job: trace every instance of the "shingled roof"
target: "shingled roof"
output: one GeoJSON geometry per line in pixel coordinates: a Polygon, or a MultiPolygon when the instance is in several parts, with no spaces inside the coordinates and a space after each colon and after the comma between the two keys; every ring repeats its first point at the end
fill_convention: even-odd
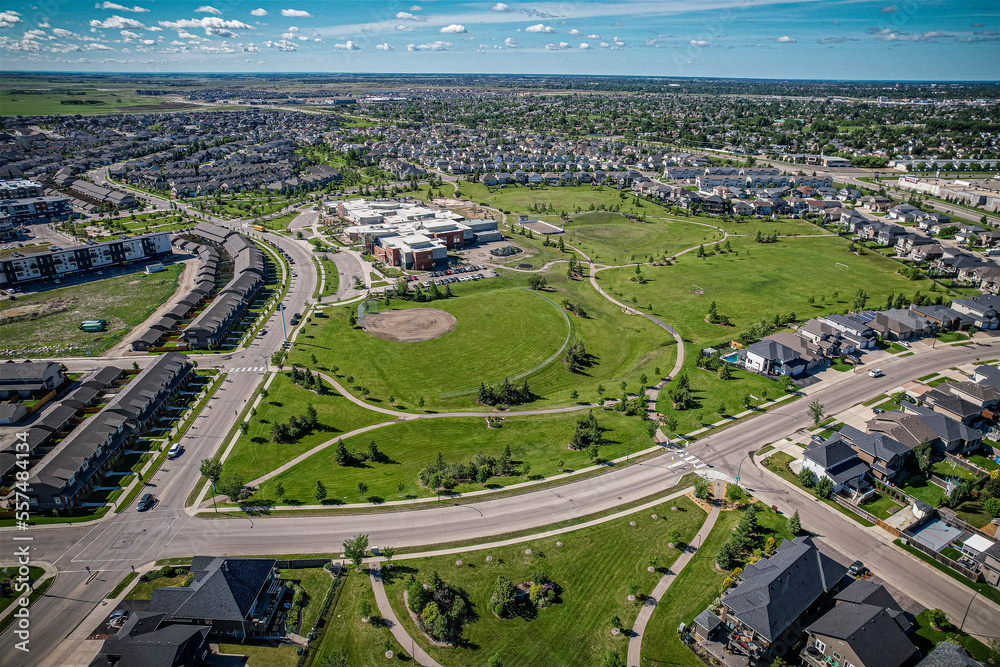
{"type": "Polygon", "coordinates": [[[773,641],[793,623],[824,593],[835,589],[848,569],[820,553],[809,536],[803,536],[784,542],[775,554],[747,567],[741,575],[742,582],[721,600],[737,618],[769,641],[773,641]]]}
{"type": "Polygon", "coordinates": [[[166,612],[172,618],[241,621],[246,619],[261,590],[267,582],[275,563],[274,559],[233,558],[198,556],[192,560],[191,572],[194,580],[188,588],[166,587],[154,591],[150,601],[149,610],[166,612]]]}
{"type": "Polygon", "coordinates": [[[847,643],[866,667],[898,667],[910,659],[917,650],[895,619],[890,610],[880,605],[843,602],[832,609],[807,628],[808,632],[835,638],[847,643]]]}

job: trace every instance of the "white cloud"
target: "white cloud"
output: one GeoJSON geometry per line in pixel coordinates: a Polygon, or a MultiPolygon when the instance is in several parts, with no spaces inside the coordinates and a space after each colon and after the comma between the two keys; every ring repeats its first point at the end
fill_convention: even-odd
{"type": "Polygon", "coordinates": [[[288,32],[292,32],[292,33],[300,31],[298,30],[300,29],[296,26],[291,26],[288,28],[288,32]]]}
{"type": "Polygon", "coordinates": [[[422,11],[422,7],[418,5],[414,5],[409,8],[410,11],[422,11]]]}
{"type": "Polygon", "coordinates": [[[88,23],[92,28],[113,29],[145,29],[145,25],[139,21],[134,19],[122,17],[117,14],[103,21],[97,20],[92,20],[88,23]]]}
{"type": "Polygon", "coordinates": [[[498,12],[505,12],[509,11],[509,5],[502,2],[497,2],[491,9],[498,12]]]}
{"type": "Polygon", "coordinates": [[[313,16],[308,12],[303,10],[289,9],[281,9],[281,15],[285,17],[302,18],[309,18],[313,16]]]}
{"type": "Polygon", "coordinates": [[[599,35],[595,34],[594,34],[587,35],[587,38],[590,39],[601,39],[601,37],[599,35]]]}
{"type": "Polygon", "coordinates": [[[203,38],[197,35],[191,33],[184,29],[180,29],[176,32],[179,38],[197,41],[203,41],[203,38]]]}
{"type": "Polygon", "coordinates": [[[570,29],[567,34],[574,36],[578,36],[582,34],[578,29],[570,29]]]}
{"type": "Polygon", "coordinates": [[[221,15],[222,11],[214,7],[205,5],[199,7],[194,10],[195,13],[206,13],[216,15],[221,15]]]}
{"type": "Polygon", "coordinates": [[[795,43],[796,41],[795,39],[787,35],[785,35],[773,40],[779,43],[795,43]]]}
{"type": "Polygon", "coordinates": [[[251,11],[250,13],[252,16],[259,17],[267,16],[268,12],[262,8],[258,8],[251,11]]]}
{"type": "Polygon", "coordinates": [[[550,26],[547,26],[541,23],[526,27],[524,32],[539,33],[552,33],[556,31],[550,26]]]}
{"type": "Polygon", "coordinates": [[[376,44],[375,49],[381,51],[390,51],[395,50],[390,44],[386,43],[376,44]]]}
{"type": "Polygon", "coordinates": [[[144,40],[140,40],[140,43],[144,45],[148,46],[152,45],[156,43],[156,40],[150,39],[146,39],[144,40]]]}
{"type": "Polygon", "coordinates": [[[433,42],[422,44],[407,44],[407,51],[444,51],[454,45],[450,42],[438,40],[433,42]]]}
{"type": "Polygon", "coordinates": [[[468,32],[464,26],[460,24],[451,24],[441,28],[439,32],[449,34],[464,34],[468,32]]]}
{"type": "Polygon", "coordinates": [[[140,35],[134,32],[126,30],[122,30],[120,33],[123,38],[124,38],[126,42],[131,40],[140,38],[140,35]]]}
{"type": "Polygon", "coordinates": [[[336,49],[353,51],[360,50],[360,47],[354,42],[349,40],[344,43],[336,43],[332,46],[336,49]]]}
{"type": "Polygon", "coordinates": [[[55,28],[51,30],[56,36],[61,38],[84,39],[81,35],[65,29],[59,28],[55,28]]]}
{"type": "Polygon", "coordinates": [[[416,16],[409,12],[400,11],[396,13],[395,18],[400,20],[411,21],[422,21],[427,20],[422,17],[416,16]]]}
{"type": "Polygon", "coordinates": [[[124,11],[138,13],[148,12],[149,9],[138,6],[128,7],[115,3],[106,1],[95,6],[98,9],[124,11]]]}
{"type": "Polygon", "coordinates": [[[282,40],[278,42],[268,40],[262,43],[266,48],[271,48],[286,52],[297,51],[297,48],[295,44],[286,40],[282,40]]]}
{"type": "Polygon", "coordinates": [[[205,28],[206,35],[213,36],[218,36],[223,37],[229,39],[234,39],[238,38],[238,34],[231,30],[223,28],[210,28],[205,28]]]}
{"type": "Polygon", "coordinates": [[[399,24],[395,26],[395,30],[403,32],[404,31],[409,31],[413,30],[413,28],[405,25],[406,24],[399,24]]]}
{"type": "Polygon", "coordinates": [[[690,45],[698,47],[705,47],[709,46],[709,42],[704,40],[691,40],[689,43],[690,45]]]}
{"type": "Polygon", "coordinates": [[[598,46],[602,48],[609,48],[609,43],[603,41],[599,43],[598,46]]]}
{"type": "Polygon", "coordinates": [[[581,42],[579,46],[580,50],[592,50],[592,48],[589,44],[585,42],[581,42]]]}
{"type": "Polygon", "coordinates": [[[886,7],[882,7],[880,11],[883,13],[895,13],[898,11],[896,7],[890,6],[884,6],[886,7]]]}
{"type": "Polygon", "coordinates": [[[513,38],[508,37],[504,41],[504,45],[509,48],[517,48],[519,44],[519,41],[513,38]]]}
{"type": "Polygon", "coordinates": [[[547,43],[544,48],[547,50],[564,50],[570,48],[570,44],[566,42],[559,42],[558,44],[554,43],[547,43]]]}
{"type": "Polygon", "coordinates": [[[155,32],[162,32],[163,28],[156,26],[152,26],[147,28],[148,31],[155,32]]]}
{"type": "Polygon", "coordinates": [[[172,46],[186,46],[186,43],[178,40],[174,40],[170,42],[171,47],[172,46]]]}
{"type": "Polygon", "coordinates": [[[204,28],[209,35],[208,29],[250,30],[255,28],[238,20],[227,20],[216,17],[206,17],[198,19],[183,19],[175,21],[158,21],[159,25],[163,27],[177,30],[183,28],[204,28]]]}
{"type": "Polygon", "coordinates": [[[90,50],[105,50],[109,51],[114,49],[103,44],[95,43],[91,43],[86,47],[90,50]]]}
{"type": "Polygon", "coordinates": [[[626,45],[626,43],[617,36],[616,35],[613,39],[613,41],[614,45],[618,47],[622,47],[626,45]]]}

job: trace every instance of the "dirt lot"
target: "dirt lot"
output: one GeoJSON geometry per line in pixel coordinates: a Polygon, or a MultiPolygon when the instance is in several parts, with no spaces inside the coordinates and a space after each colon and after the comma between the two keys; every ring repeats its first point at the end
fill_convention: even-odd
{"type": "Polygon", "coordinates": [[[437,338],[455,329],[458,320],[452,315],[442,310],[431,308],[414,308],[416,309],[393,310],[364,316],[364,330],[371,335],[381,339],[398,342],[419,342],[437,338]]]}

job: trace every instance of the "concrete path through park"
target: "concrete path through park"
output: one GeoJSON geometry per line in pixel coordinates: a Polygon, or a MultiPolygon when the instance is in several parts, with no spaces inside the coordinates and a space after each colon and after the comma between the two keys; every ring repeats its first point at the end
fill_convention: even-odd
{"type": "Polygon", "coordinates": [[[382,617],[387,624],[394,637],[404,650],[408,650],[417,662],[425,667],[443,667],[413,640],[399,621],[388,599],[382,580],[379,564],[368,567],[377,606],[382,617]]]}
{"type": "MultiPolygon", "coordinates": [[[[659,601],[676,578],[683,570],[697,552],[689,546],[657,584],[641,609],[636,619],[628,646],[627,663],[628,667],[640,667],[643,636],[646,627],[659,601]]],[[[701,528],[696,535],[697,544],[703,545],[708,535],[714,526],[720,513],[720,500],[723,490],[723,483],[717,479],[714,483],[714,494],[713,507],[701,528]]]]}

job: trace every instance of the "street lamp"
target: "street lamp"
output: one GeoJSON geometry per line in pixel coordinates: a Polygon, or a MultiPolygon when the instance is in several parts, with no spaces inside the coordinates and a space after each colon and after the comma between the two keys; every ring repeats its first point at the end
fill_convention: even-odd
{"type": "Polygon", "coordinates": [[[974,596],[970,600],[970,602],[967,608],[960,627],[960,634],[964,628],[964,623],[971,608],[972,604],[981,591],[977,588],[974,596]]]}

